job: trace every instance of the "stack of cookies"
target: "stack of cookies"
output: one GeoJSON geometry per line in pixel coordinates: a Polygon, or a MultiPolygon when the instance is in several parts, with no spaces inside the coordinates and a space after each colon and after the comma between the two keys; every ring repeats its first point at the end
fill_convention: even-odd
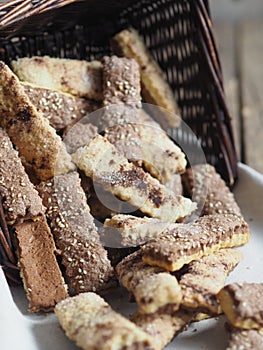
{"type": "MultiPolygon", "coordinates": [[[[204,164],[187,167],[186,155],[169,137],[165,130],[180,126],[179,109],[160,68],[147,49],[136,31],[129,29],[117,34],[112,40],[112,49],[115,54],[93,62],[45,57],[22,58],[12,62],[11,68],[0,62],[0,140],[1,144],[0,193],[2,199],[4,226],[11,234],[17,256],[20,273],[29,302],[29,311],[33,312],[54,310],[67,336],[83,349],[162,349],[191,322],[228,312],[228,289],[224,289],[226,278],[242,258],[241,252],[233,248],[248,243],[249,229],[231,192],[213,166],[204,164]],[[123,284],[137,304],[138,309],[129,320],[115,312],[100,296],[123,284]],[[142,108],[142,101],[148,103],[148,109],[142,108]]],[[[258,324],[256,320],[244,324],[258,324]]],[[[230,322],[237,316],[229,315],[230,322]]]]}

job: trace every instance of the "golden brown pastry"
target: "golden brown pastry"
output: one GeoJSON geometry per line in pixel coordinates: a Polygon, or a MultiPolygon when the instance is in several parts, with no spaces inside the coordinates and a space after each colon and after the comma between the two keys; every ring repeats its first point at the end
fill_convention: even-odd
{"type": "Polygon", "coordinates": [[[242,255],[240,251],[233,249],[222,249],[209,255],[193,261],[187,266],[187,272],[182,275],[179,284],[182,290],[182,300],[181,304],[186,308],[198,310],[206,313],[219,314],[221,313],[221,309],[216,297],[218,292],[223,288],[227,277],[231,271],[235,268],[242,258],[242,255]]]}
{"type": "Polygon", "coordinates": [[[97,100],[101,100],[102,98],[101,62],[95,61],[89,62],[82,60],[54,58],[47,56],[36,56],[29,58],[28,57],[20,58],[11,62],[12,69],[21,81],[31,83],[41,87],[53,90],[57,90],[81,97],[97,100]]]}
{"type": "Polygon", "coordinates": [[[179,225],[175,228],[169,229],[160,237],[149,241],[142,247],[143,261],[148,264],[162,267],[169,271],[174,271],[178,270],[184,265],[205,255],[208,255],[221,249],[234,247],[248,243],[250,235],[248,224],[240,217],[232,214],[218,214],[216,215],[209,215],[201,217],[192,223],[179,225]]]}
{"type": "Polygon", "coordinates": [[[65,129],[65,128],[74,124],[79,120],[87,116],[92,112],[100,108],[101,104],[96,101],[86,99],[78,97],[59,91],[39,87],[33,84],[23,83],[22,85],[31,102],[43,116],[47,118],[51,126],[58,131],[65,129]]]}
{"type": "Polygon", "coordinates": [[[144,213],[157,218],[165,222],[173,222],[190,214],[196,208],[191,200],[182,196],[176,196],[163,185],[146,173],[140,168],[131,163],[105,138],[99,135],[91,140],[89,144],[84,147],[79,149],[72,156],[73,161],[86,175],[102,185],[107,190],[138,208],[144,213]]]}
{"type": "Polygon", "coordinates": [[[149,314],[157,312],[161,310],[169,308],[170,312],[178,310],[182,299],[181,289],[176,278],[162,268],[149,266],[142,261],[141,251],[137,251],[123,259],[116,267],[117,273],[123,286],[127,288],[133,295],[138,305],[138,312],[145,314],[149,314]]]}
{"type": "Polygon", "coordinates": [[[103,240],[106,242],[117,241],[121,247],[139,246],[145,243],[150,239],[160,237],[164,231],[169,227],[173,227],[179,224],[172,224],[165,222],[163,222],[155,218],[143,217],[137,217],[133,215],[117,214],[109,218],[104,221],[104,227],[102,233],[103,240]]]}
{"type": "Polygon", "coordinates": [[[77,296],[69,298],[56,305],[55,312],[63,329],[68,337],[84,350],[125,350],[155,350],[155,346],[151,337],[133,323],[116,312],[100,297],[93,293],[82,293],[77,296]]]}
{"type": "Polygon", "coordinates": [[[217,296],[223,311],[231,324],[235,327],[245,329],[255,329],[263,331],[263,303],[262,299],[263,287],[263,283],[233,283],[228,285],[221,289],[217,296]]]}
{"type": "Polygon", "coordinates": [[[4,63],[0,61],[0,126],[6,130],[11,140],[19,149],[19,154],[24,157],[26,162],[32,167],[37,177],[41,180],[45,180],[51,178],[56,174],[65,173],[73,168],[71,161],[60,138],[49,124],[47,119],[42,117],[37,111],[35,107],[30,101],[18,79],[4,63]]]}

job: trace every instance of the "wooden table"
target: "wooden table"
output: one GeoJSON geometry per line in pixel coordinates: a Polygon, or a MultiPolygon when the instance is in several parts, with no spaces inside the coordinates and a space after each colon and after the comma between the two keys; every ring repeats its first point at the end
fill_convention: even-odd
{"type": "Polygon", "coordinates": [[[221,61],[223,70],[225,91],[228,104],[233,120],[233,124],[239,160],[247,164],[263,174],[263,20],[243,20],[240,22],[215,22],[214,25],[215,34],[218,42],[221,61]]]}

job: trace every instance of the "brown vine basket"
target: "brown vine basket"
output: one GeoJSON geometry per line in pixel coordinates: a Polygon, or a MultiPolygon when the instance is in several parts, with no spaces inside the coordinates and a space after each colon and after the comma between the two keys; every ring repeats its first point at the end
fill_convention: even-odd
{"type": "MultiPolygon", "coordinates": [[[[229,185],[233,185],[237,176],[237,162],[230,116],[225,99],[220,61],[210,18],[209,3],[205,0],[126,0],[119,1],[93,0],[78,1],[74,0],[34,0],[28,1],[13,0],[0,4],[0,59],[9,64],[11,60],[19,57],[39,55],[49,55],[55,57],[75,58],[88,60],[99,59],[104,55],[111,54],[109,39],[116,33],[124,28],[131,26],[137,29],[144,38],[146,44],[165,73],[181,110],[182,118],[189,127],[193,130],[201,144],[208,162],[214,165],[229,185]]],[[[5,228],[0,236],[0,262],[3,266],[7,275],[14,276],[14,265],[4,248],[10,240],[5,228]]],[[[172,135],[180,144],[191,145],[192,140],[185,130],[171,130],[172,135]]]]}

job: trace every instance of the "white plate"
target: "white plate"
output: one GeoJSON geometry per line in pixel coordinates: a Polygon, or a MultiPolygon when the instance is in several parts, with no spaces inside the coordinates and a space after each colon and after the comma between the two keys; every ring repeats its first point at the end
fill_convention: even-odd
{"type": "MultiPolygon", "coordinates": [[[[11,350],[15,349],[24,350],[76,350],[77,348],[72,342],[68,340],[60,328],[56,318],[53,314],[46,315],[40,314],[29,314],[27,311],[27,301],[22,287],[11,288],[11,293],[3,275],[1,268],[0,271],[0,350],[11,350]]],[[[251,241],[245,246],[240,248],[244,254],[244,258],[238,266],[231,274],[226,283],[237,281],[240,282],[263,282],[263,176],[252,169],[242,164],[239,164],[239,180],[234,192],[237,200],[247,221],[249,222],[251,231],[251,241]]],[[[222,316],[217,319],[211,319],[192,324],[187,330],[177,337],[166,349],[195,350],[221,350],[225,349],[227,336],[224,329],[225,318],[222,316]]],[[[119,289],[107,297],[107,301],[118,311],[128,316],[131,312],[135,311],[136,305],[127,303],[127,292],[123,289],[119,289]]]]}

